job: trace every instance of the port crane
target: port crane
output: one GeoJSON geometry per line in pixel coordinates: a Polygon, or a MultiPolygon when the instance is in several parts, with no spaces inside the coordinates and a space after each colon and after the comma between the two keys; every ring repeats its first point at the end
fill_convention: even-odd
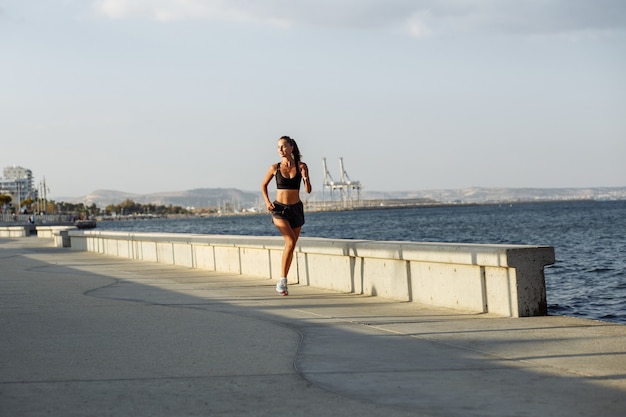
{"type": "Polygon", "coordinates": [[[340,199],[341,203],[345,206],[354,204],[355,201],[359,202],[361,198],[361,192],[362,186],[359,181],[350,179],[348,174],[344,167],[343,158],[339,157],[339,166],[341,174],[341,177],[339,181],[335,181],[332,177],[327,167],[326,158],[322,158],[323,162],[323,170],[324,174],[323,187],[324,185],[322,198],[325,202],[325,190],[330,190],[330,201],[334,201],[334,197],[333,194],[335,190],[339,190],[340,199]]]}

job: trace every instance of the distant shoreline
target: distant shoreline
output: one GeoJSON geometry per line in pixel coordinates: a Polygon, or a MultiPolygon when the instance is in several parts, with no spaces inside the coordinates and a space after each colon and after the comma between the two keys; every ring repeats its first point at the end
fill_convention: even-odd
{"type": "MultiPolygon", "coordinates": [[[[502,188],[471,187],[460,189],[439,189],[404,191],[366,191],[358,195],[334,195],[323,189],[316,190],[312,194],[302,195],[303,201],[316,211],[319,205],[341,205],[345,207],[359,206],[421,206],[425,203],[458,205],[459,204],[506,204],[523,202],[592,200],[601,201],[626,200],[626,187],[549,188],[502,188]]],[[[94,204],[100,208],[118,204],[128,200],[141,204],[169,205],[195,209],[212,209],[224,211],[227,209],[264,211],[263,197],[259,191],[244,191],[234,188],[202,188],[182,191],[141,194],[135,194],[109,190],[98,190],[81,197],[60,197],[53,200],[77,204],[83,204],[87,207],[94,204]]]]}
{"type": "MultiPolygon", "coordinates": [[[[342,206],[336,204],[329,206],[321,206],[321,204],[313,204],[305,202],[305,211],[311,213],[361,211],[374,210],[428,208],[461,207],[494,206],[502,205],[507,206],[531,204],[539,204],[560,203],[585,202],[626,201],[626,199],[620,200],[571,199],[505,201],[478,203],[451,203],[429,202],[412,202],[408,203],[401,199],[396,200],[385,200],[383,205],[370,204],[376,200],[371,200],[369,204],[362,205],[342,206]]],[[[159,216],[151,215],[97,216],[96,221],[147,221],[157,219],[169,219],[174,220],[179,219],[202,218],[236,216],[240,216],[269,215],[268,211],[235,211],[231,212],[208,213],[198,214],[171,214],[159,216]]]]}
{"type": "Polygon", "coordinates": [[[582,199],[576,198],[574,199],[557,199],[535,200],[511,200],[478,202],[441,202],[433,201],[425,202],[409,201],[401,199],[389,200],[368,200],[369,204],[356,205],[339,207],[317,207],[305,203],[305,207],[310,211],[314,212],[319,211],[341,211],[364,210],[391,209],[411,208],[456,207],[471,207],[473,206],[527,204],[555,203],[560,202],[578,202],[601,201],[626,201],[626,198],[622,200],[598,200],[590,198],[582,199]],[[379,202],[379,204],[374,203],[379,202]]]}

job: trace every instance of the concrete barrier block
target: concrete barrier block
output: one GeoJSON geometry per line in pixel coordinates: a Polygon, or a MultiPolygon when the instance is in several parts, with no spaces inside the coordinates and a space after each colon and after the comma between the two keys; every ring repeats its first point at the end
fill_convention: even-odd
{"type": "Polygon", "coordinates": [[[484,270],[485,279],[486,309],[487,312],[511,317],[518,317],[517,292],[515,277],[511,275],[515,271],[505,267],[485,267],[484,270]]]}
{"type": "Polygon", "coordinates": [[[410,267],[412,300],[421,303],[438,306],[480,312],[485,312],[486,299],[484,293],[481,267],[477,266],[439,263],[411,262],[410,267]]]}
{"type": "Polygon", "coordinates": [[[70,247],[71,245],[71,241],[69,235],[69,231],[67,230],[62,230],[57,233],[60,235],[61,241],[61,246],[64,248],[70,247]]]}
{"type": "Polygon", "coordinates": [[[172,247],[174,263],[177,265],[193,268],[195,267],[193,252],[193,247],[187,242],[172,242],[172,247]]]}
{"type": "Polygon", "coordinates": [[[138,259],[145,260],[143,261],[157,262],[159,261],[157,247],[157,242],[151,241],[138,240],[138,254],[137,252],[138,259]]]}
{"type": "Polygon", "coordinates": [[[79,235],[75,235],[71,232],[68,232],[68,233],[70,237],[71,246],[70,247],[72,250],[83,251],[98,252],[93,250],[89,250],[87,239],[83,236],[79,235]]]}
{"type": "Polygon", "coordinates": [[[85,243],[86,244],[90,251],[98,253],[104,253],[104,243],[105,239],[98,237],[87,237],[84,239],[85,243]]]}
{"type": "Polygon", "coordinates": [[[13,238],[20,237],[26,237],[30,235],[30,228],[26,226],[4,226],[0,228],[0,237],[9,237],[13,238]]]}
{"type": "Polygon", "coordinates": [[[174,265],[175,264],[174,260],[173,243],[165,241],[156,241],[157,260],[158,262],[170,265],[174,265]]]}
{"type": "Polygon", "coordinates": [[[55,231],[52,226],[36,226],[36,233],[38,238],[54,238],[54,231],[55,231]]]}
{"type": "Polygon", "coordinates": [[[206,270],[214,271],[216,270],[214,254],[214,247],[207,244],[200,244],[198,243],[193,245],[193,249],[195,268],[206,270]]]}
{"type": "MultiPolygon", "coordinates": [[[[63,239],[60,232],[57,232],[57,234],[55,234],[53,238],[55,248],[56,247],[64,247],[63,244],[63,239]]],[[[67,236],[68,246],[66,247],[70,247],[69,244],[69,236],[67,236]]]]}
{"type": "Polygon", "coordinates": [[[241,274],[250,275],[271,278],[270,260],[270,250],[265,248],[260,248],[242,247],[240,251],[241,261],[241,274]]]}
{"type": "Polygon", "coordinates": [[[53,234],[54,246],[57,247],[67,248],[71,247],[71,241],[69,235],[69,230],[59,229],[60,230],[55,230],[53,234]]]}
{"type": "Polygon", "coordinates": [[[118,239],[106,239],[102,241],[103,245],[102,246],[103,253],[108,255],[117,256],[119,255],[118,246],[118,239]]]}
{"type": "Polygon", "coordinates": [[[307,253],[305,260],[304,265],[299,265],[299,272],[307,274],[305,277],[301,277],[300,281],[309,285],[341,292],[354,292],[361,293],[362,285],[362,276],[355,276],[355,258],[344,256],[329,256],[325,254],[307,253]]]}
{"type": "MultiPolygon", "coordinates": [[[[377,296],[404,301],[410,301],[410,296],[407,263],[406,261],[394,258],[384,259],[378,252],[377,257],[370,257],[364,258],[362,268],[362,294],[377,296]]],[[[389,247],[389,251],[383,252],[389,254],[395,253],[397,246],[389,247]]]]}
{"type": "Polygon", "coordinates": [[[291,282],[293,283],[309,285],[306,280],[308,275],[308,271],[306,271],[307,265],[307,258],[308,254],[306,252],[296,251],[294,254],[294,259],[292,263],[292,268],[296,268],[295,280],[291,282]]]}
{"type": "Polygon", "coordinates": [[[56,234],[60,231],[65,230],[75,230],[78,228],[74,226],[56,226],[38,225],[35,226],[36,234],[38,238],[54,238],[56,234]]]}
{"type": "Polygon", "coordinates": [[[214,248],[215,258],[216,270],[223,272],[240,274],[241,270],[240,249],[234,246],[217,246],[214,248]]]}
{"type": "MultiPolygon", "coordinates": [[[[283,245],[274,249],[269,249],[270,271],[271,275],[270,276],[271,279],[278,280],[281,276],[282,255],[282,251],[283,245]]],[[[295,268],[292,268],[289,272],[289,276],[287,277],[289,281],[293,282],[295,278],[296,272],[295,268]]]]}
{"type": "Polygon", "coordinates": [[[508,260],[508,265],[514,268],[515,280],[516,284],[517,316],[521,317],[547,315],[547,298],[545,284],[544,266],[555,263],[555,253],[553,247],[542,246],[544,247],[520,247],[507,250],[508,260]]]}
{"type": "Polygon", "coordinates": [[[118,253],[118,256],[132,259],[134,254],[133,245],[134,247],[134,241],[130,240],[121,239],[116,241],[117,245],[116,249],[118,253]]]}

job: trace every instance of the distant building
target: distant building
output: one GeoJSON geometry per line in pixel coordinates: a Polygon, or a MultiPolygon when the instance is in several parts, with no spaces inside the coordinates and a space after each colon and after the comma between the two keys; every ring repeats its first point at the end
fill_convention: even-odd
{"type": "Polygon", "coordinates": [[[38,190],[33,185],[33,179],[32,170],[13,165],[15,166],[5,167],[3,171],[3,177],[0,178],[0,194],[7,194],[11,196],[15,205],[22,201],[29,199],[35,201],[38,197],[38,190]]]}

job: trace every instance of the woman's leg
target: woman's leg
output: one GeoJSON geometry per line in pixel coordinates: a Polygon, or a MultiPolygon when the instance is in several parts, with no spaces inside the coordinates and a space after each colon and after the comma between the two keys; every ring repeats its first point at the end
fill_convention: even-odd
{"type": "Polygon", "coordinates": [[[281,267],[281,276],[286,278],[289,271],[297,241],[301,231],[301,227],[292,228],[287,220],[279,219],[274,219],[274,223],[278,230],[279,230],[285,241],[285,246],[283,251],[281,267]]]}

